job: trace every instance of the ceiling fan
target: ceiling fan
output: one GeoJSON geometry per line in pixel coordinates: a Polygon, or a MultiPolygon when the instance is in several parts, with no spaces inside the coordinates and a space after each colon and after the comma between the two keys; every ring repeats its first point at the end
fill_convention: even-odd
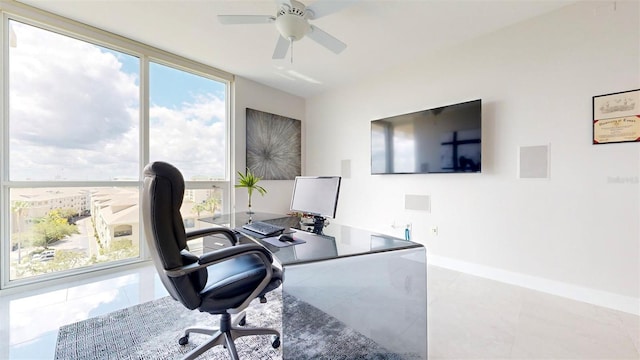
{"type": "Polygon", "coordinates": [[[306,36],[334,53],[338,54],[344,50],[347,46],[346,44],[322,30],[316,26],[310,24],[309,20],[314,20],[343,9],[356,1],[341,1],[319,0],[309,6],[295,0],[277,0],[278,10],[276,16],[264,15],[218,15],[218,20],[223,24],[254,24],[275,23],[277,29],[280,34],[278,38],[272,59],[284,59],[290,47],[291,49],[291,62],[293,62],[293,42],[301,39],[306,36]]]}

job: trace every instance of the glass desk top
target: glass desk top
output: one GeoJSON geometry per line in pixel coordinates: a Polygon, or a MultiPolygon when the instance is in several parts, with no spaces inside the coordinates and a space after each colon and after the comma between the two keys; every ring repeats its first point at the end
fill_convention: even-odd
{"type": "MultiPolygon", "coordinates": [[[[285,232],[293,231],[292,236],[296,239],[304,239],[305,243],[280,247],[272,245],[256,236],[251,236],[245,233],[243,235],[256,240],[269,249],[282,265],[300,264],[339,258],[369,254],[388,251],[424,247],[417,243],[394,237],[375,233],[365,230],[332,223],[326,224],[322,236],[306,231],[307,227],[301,225],[298,217],[279,214],[261,213],[254,213],[250,215],[252,221],[261,221],[278,225],[285,227],[285,232]]],[[[201,221],[222,225],[238,230],[249,221],[249,215],[245,212],[227,214],[212,218],[202,218],[201,221]]]]}

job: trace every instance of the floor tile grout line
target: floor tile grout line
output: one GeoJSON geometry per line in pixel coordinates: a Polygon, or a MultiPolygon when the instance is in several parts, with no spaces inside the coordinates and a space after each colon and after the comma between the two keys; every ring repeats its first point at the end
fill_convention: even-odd
{"type": "Polygon", "coordinates": [[[521,296],[519,297],[520,305],[517,318],[516,321],[514,330],[513,339],[511,345],[509,358],[512,359],[517,359],[515,358],[514,357],[514,348],[518,337],[522,315],[524,310],[525,303],[524,298],[525,294],[521,289],[520,294],[521,296]]]}

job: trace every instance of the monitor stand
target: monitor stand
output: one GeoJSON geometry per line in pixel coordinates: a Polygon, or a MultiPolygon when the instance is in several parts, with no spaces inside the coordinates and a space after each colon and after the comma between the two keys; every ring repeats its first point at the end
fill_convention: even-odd
{"type": "Polygon", "coordinates": [[[314,216],[314,227],[312,232],[316,234],[322,235],[325,221],[325,218],[321,216],[314,216]]]}

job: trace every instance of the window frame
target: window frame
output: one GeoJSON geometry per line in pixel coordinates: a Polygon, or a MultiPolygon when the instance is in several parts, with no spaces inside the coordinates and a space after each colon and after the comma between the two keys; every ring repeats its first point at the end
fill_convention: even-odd
{"type": "MultiPolygon", "coordinates": [[[[185,189],[210,189],[214,187],[223,188],[223,211],[227,212],[233,208],[232,200],[231,171],[233,165],[232,122],[232,97],[234,77],[232,74],[115,34],[46,12],[20,3],[0,1],[1,24],[0,29],[0,46],[2,50],[2,57],[0,61],[0,82],[3,90],[0,102],[0,147],[2,151],[0,158],[0,236],[0,291],[10,288],[84,274],[95,271],[110,269],[147,261],[150,259],[143,232],[140,228],[140,253],[138,258],[127,259],[45,274],[23,279],[10,280],[10,231],[11,217],[10,190],[16,188],[73,187],[133,187],[138,189],[140,194],[139,203],[141,199],[143,181],[142,172],[149,159],[149,63],[154,62],[225,84],[226,123],[225,128],[225,179],[210,181],[185,181],[185,189]],[[9,21],[16,21],[50,31],[98,46],[137,57],[140,61],[139,99],[139,177],[136,181],[11,181],[9,177],[9,54],[9,21]]],[[[140,212],[139,219],[143,219],[140,212]]]]}

